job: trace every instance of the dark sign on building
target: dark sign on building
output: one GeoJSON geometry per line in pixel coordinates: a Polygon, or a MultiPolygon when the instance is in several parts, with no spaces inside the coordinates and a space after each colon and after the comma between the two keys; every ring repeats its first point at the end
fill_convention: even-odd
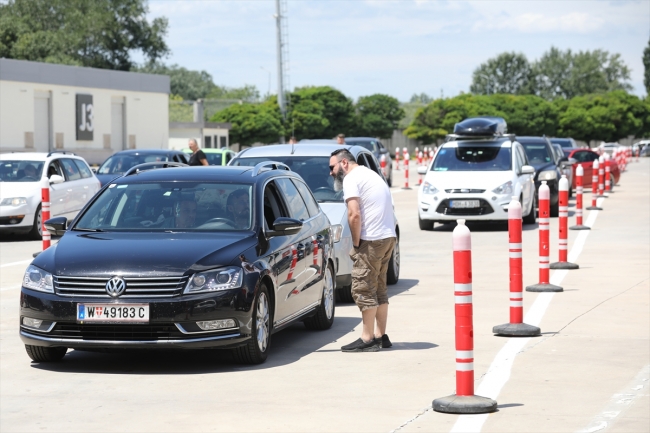
{"type": "Polygon", "coordinates": [[[84,141],[93,141],[94,119],[93,96],[86,94],[76,94],[76,139],[84,141]]]}

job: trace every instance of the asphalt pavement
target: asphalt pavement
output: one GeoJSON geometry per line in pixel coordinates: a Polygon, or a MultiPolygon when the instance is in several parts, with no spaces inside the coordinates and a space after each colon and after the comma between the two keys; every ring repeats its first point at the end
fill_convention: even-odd
{"type": "MultiPolygon", "coordinates": [[[[300,323],[273,336],[268,362],[255,366],[238,365],[226,354],[216,351],[96,353],[70,350],[61,363],[31,363],[18,336],[18,306],[22,274],[41,243],[14,237],[0,240],[0,432],[178,432],[439,432],[578,432],[650,432],[650,157],[629,164],[613,194],[601,200],[603,211],[585,213],[585,221],[593,227],[590,231],[569,231],[569,260],[581,266],[577,271],[551,271],[551,281],[565,289],[556,294],[524,292],[524,322],[541,327],[541,336],[532,338],[508,338],[493,336],[492,328],[509,320],[508,232],[505,224],[467,224],[471,231],[473,268],[475,393],[498,400],[498,411],[488,415],[450,415],[432,411],[431,400],[455,393],[454,298],[451,237],[454,224],[437,225],[433,231],[419,231],[417,220],[417,177],[411,169],[410,189],[404,189],[403,171],[395,171],[393,195],[401,229],[401,274],[399,283],[389,287],[390,305],[387,331],[394,345],[377,353],[341,353],[339,347],[358,338],[361,332],[359,311],[354,305],[337,303],[334,328],[320,332],[307,331],[300,323]]],[[[538,225],[526,225],[523,234],[524,287],[538,282],[538,225]]],[[[551,218],[551,263],[558,260],[558,218],[551,218]]],[[[569,226],[575,224],[574,198],[570,202],[569,226]]]]}

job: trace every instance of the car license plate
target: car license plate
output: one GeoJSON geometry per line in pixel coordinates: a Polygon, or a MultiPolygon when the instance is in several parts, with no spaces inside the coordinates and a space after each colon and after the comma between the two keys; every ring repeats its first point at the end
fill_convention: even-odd
{"type": "Polygon", "coordinates": [[[149,323],[149,304],[78,304],[77,313],[77,321],[82,322],[122,323],[149,323]]]}
{"type": "Polygon", "coordinates": [[[450,207],[453,208],[476,208],[480,207],[480,203],[479,200],[454,200],[450,201],[450,207]]]}

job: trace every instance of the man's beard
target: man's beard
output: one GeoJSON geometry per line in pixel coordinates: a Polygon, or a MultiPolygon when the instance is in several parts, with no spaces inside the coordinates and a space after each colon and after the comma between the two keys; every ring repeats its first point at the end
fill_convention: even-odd
{"type": "Polygon", "coordinates": [[[338,192],[343,190],[343,180],[345,176],[345,174],[343,170],[339,168],[338,172],[335,175],[334,180],[334,184],[333,186],[335,191],[338,192]]]}

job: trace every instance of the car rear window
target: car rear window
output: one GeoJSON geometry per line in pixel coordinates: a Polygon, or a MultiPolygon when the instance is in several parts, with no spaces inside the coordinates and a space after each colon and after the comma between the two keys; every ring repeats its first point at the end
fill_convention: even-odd
{"type": "Polygon", "coordinates": [[[506,171],[511,170],[512,164],[511,151],[511,147],[483,146],[459,146],[440,149],[431,168],[431,171],[506,171]]]}
{"type": "Polygon", "coordinates": [[[550,149],[543,143],[522,143],[528,158],[531,164],[542,164],[550,162],[553,160],[551,155],[549,152],[550,149]]]}
{"type": "Polygon", "coordinates": [[[121,174],[133,167],[140,164],[150,162],[156,162],[160,161],[164,162],[169,161],[169,156],[162,153],[160,154],[133,155],[123,154],[116,154],[111,156],[102,164],[98,170],[98,174],[121,174]]]}

